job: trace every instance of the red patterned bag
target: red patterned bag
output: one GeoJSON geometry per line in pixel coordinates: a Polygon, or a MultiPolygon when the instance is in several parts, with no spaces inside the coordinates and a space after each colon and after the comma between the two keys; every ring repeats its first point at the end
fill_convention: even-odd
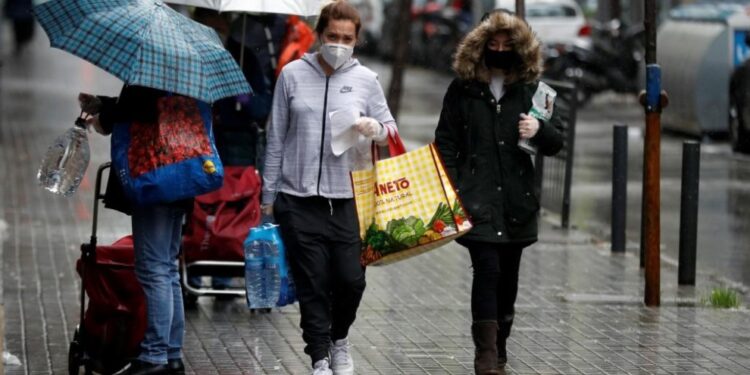
{"type": "Polygon", "coordinates": [[[215,190],[221,186],[223,178],[223,169],[213,141],[211,105],[185,96],[172,95],[159,98],[157,103],[158,119],[155,123],[136,122],[115,124],[112,136],[112,168],[119,178],[126,195],[137,204],[148,204],[170,202],[193,197],[215,190]]]}
{"type": "Polygon", "coordinates": [[[193,211],[188,221],[185,235],[183,237],[183,250],[186,263],[203,260],[244,261],[243,241],[248,235],[250,228],[258,225],[260,221],[260,179],[254,167],[233,167],[229,166],[224,168],[225,174],[223,187],[213,192],[196,197],[193,211]]]}

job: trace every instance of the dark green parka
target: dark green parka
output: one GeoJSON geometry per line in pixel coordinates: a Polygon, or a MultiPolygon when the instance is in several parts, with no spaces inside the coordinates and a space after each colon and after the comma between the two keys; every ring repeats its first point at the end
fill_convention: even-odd
{"type": "MultiPolygon", "coordinates": [[[[459,46],[454,62],[454,69],[460,76],[452,82],[447,91],[435,137],[435,142],[474,228],[458,241],[467,240],[496,243],[513,243],[525,246],[537,241],[539,202],[534,190],[534,169],[530,155],[518,148],[520,114],[530,112],[532,96],[536,90],[541,69],[541,60],[538,42],[527,25],[519,19],[504,13],[494,13],[469,34],[459,46]],[[487,41],[492,35],[502,31],[509,32],[512,47],[521,57],[522,63],[506,75],[505,92],[500,101],[496,101],[489,87],[490,74],[483,61],[483,52],[487,41]]],[[[531,141],[543,155],[554,155],[562,146],[562,138],[555,126],[556,120],[554,116],[550,122],[540,122],[540,129],[531,141]]]]}

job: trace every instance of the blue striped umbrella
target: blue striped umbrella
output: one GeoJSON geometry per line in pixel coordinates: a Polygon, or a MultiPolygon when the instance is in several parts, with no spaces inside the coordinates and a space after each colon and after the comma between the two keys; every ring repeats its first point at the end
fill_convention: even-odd
{"type": "Polygon", "coordinates": [[[35,6],[34,11],[38,20],[48,35],[52,46],[66,51],[84,59],[120,78],[127,84],[149,87],[184,95],[208,102],[213,102],[224,97],[250,93],[251,89],[236,62],[223,46],[215,31],[189,19],[171,9],[160,0],[52,0],[35,6]]]}

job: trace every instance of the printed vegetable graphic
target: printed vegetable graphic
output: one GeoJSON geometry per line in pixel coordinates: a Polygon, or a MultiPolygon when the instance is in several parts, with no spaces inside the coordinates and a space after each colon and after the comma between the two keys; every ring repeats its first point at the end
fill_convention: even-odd
{"type": "Polygon", "coordinates": [[[432,227],[436,233],[437,232],[440,233],[445,229],[446,225],[442,220],[438,219],[439,220],[436,220],[432,226],[432,227]]]}
{"type": "Polygon", "coordinates": [[[363,244],[364,248],[361,258],[362,264],[368,264],[378,260],[384,256],[402,250],[430,243],[452,235],[458,233],[458,227],[466,221],[465,214],[458,200],[455,200],[453,210],[447,203],[439,203],[431,220],[426,225],[419,217],[413,216],[391,220],[383,230],[373,221],[366,231],[363,244]]]}
{"type": "Polygon", "coordinates": [[[420,237],[425,233],[426,229],[424,223],[421,219],[414,216],[407,217],[409,218],[393,220],[387,224],[386,232],[393,238],[394,243],[405,248],[416,246],[420,237]]]}
{"type": "Polygon", "coordinates": [[[454,202],[454,206],[452,211],[455,224],[459,226],[460,226],[464,223],[466,216],[466,215],[458,199],[457,198],[454,202]]]}
{"type": "Polygon", "coordinates": [[[366,245],[379,252],[386,251],[388,246],[388,235],[386,232],[379,230],[377,224],[373,222],[368,228],[365,235],[365,241],[366,245]]]}
{"type": "Polygon", "coordinates": [[[428,227],[434,229],[438,232],[442,232],[442,229],[438,230],[435,226],[438,221],[442,222],[443,228],[447,225],[452,225],[454,222],[453,213],[449,205],[441,202],[438,206],[437,210],[428,224],[428,227]]]}

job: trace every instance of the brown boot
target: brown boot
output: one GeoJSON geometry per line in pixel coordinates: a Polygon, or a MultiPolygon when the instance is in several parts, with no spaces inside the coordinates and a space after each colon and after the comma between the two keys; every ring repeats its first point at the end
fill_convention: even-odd
{"type": "Polygon", "coordinates": [[[497,350],[496,342],[498,331],[498,326],[497,321],[477,321],[472,324],[472,334],[475,347],[475,355],[474,366],[476,375],[498,375],[497,350]]]}
{"type": "Polygon", "coordinates": [[[497,344],[498,364],[498,368],[503,368],[507,362],[507,356],[506,343],[510,333],[514,315],[507,315],[509,316],[502,317],[498,323],[497,344]]]}

